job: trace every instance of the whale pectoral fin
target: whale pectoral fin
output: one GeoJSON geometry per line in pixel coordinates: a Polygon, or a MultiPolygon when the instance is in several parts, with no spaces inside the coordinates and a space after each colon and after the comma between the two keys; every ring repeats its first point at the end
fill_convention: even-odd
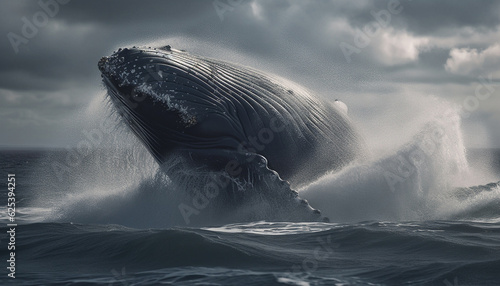
{"type": "Polygon", "coordinates": [[[300,197],[297,191],[293,190],[288,182],[280,178],[279,174],[275,171],[269,168],[265,157],[255,154],[246,155],[246,160],[247,164],[242,164],[243,177],[247,173],[247,176],[251,180],[252,190],[259,192],[265,193],[267,201],[276,203],[272,207],[275,212],[270,220],[299,221],[312,221],[329,222],[329,218],[322,216],[320,211],[311,207],[307,200],[300,197]],[[248,162],[249,158],[252,161],[248,162]]]}
{"type": "Polygon", "coordinates": [[[222,150],[212,150],[208,152],[188,151],[183,154],[191,169],[208,168],[213,178],[203,184],[207,185],[214,183],[220,191],[215,200],[221,205],[230,205],[237,209],[239,214],[243,215],[243,219],[258,220],[287,221],[318,221],[327,222],[328,218],[322,216],[320,211],[311,207],[307,201],[299,197],[298,193],[290,188],[290,184],[286,181],[282,180],[277,172],[269,169],[266,158],[258,154],[248,153],[244,154],[232,151],[222,150]]]}

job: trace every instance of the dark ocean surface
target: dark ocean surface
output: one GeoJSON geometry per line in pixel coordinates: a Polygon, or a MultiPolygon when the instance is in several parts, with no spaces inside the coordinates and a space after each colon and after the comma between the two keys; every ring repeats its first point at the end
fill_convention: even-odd
{"type": "MultiPolygon", "coordinates": [[[[3,265],[0,280],[1,285],[446,285],[500,285],[500,185],[493,182],[455,189],[455,197],[451,198],[468,205],[459,212],[437,219],[393,220],[366,219],[354,222],[350,220],[327,223],[259,222],[198,227],[180,224],[142,223],[157,217],[142,201],[134,208],[135,199],[122,198],[118,203],[127,202],[125,210],[113,207],[113,197],[128,185],[120,176],[127,177],[126,164],[116,166],[107,162],[108,167],[95,166],[99,160],[94,157],[88,166],[82,163],[60,180],[52,167],[56,161],[64,162],[68,150],[5,150],[0,153],[0,170],[5,182],[1,196],[2,204],[0,249],[3,265]],[[16,184],[15,279],[8,277],[8,249],[7,182],[7,174],[15,174],[16,184]],[[93,194],[110,191],[114,184],[118,190],[106,197],[88,196],[89,188],[93,194]],[[101,173],[113,165],[125,174],[101,173]],[[80,201],[62,206],[69,199],[80,201]]],[[[500,150],[468,150],[467,154],[471,167],[487,160],[490,172],[500,174],[500,150]]],[[[140,166],[131,172],[149,172],[140,166]]]]}

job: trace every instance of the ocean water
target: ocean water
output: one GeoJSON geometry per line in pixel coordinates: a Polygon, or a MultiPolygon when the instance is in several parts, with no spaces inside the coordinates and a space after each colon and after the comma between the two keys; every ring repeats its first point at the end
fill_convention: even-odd
{"type": "MultiPolygon", "coordinates": [[[[397,221],[379,220],[322,223],[256,222],[202,227],[182,226],[154,227],[154,222],[144,228],[145,220],[154,218],[141,202],[136,208],[130,203],[125,213],[120,210],[121,221],[104,223],[106,212],[95,212],[90,202],[85,208],[82,204],[70,204],[83,208],[72,210],[73,218],[54,215],[51,209],[68,199],[63,188],[74,188],[76,184],[57,187],[57,178],[43,172],[55,158],[63,158],[67,150],[5,150],[0,153],[3,173],[16,173],[16,215],[16,279],[7,277],[6,261],[1,279],[3,285],[237,285],[498,285],[500,277],[500,216],[499,183],[456,190],[457,201],[468,201],[467,211],[461,210],[447,219],[397,221]],[[51,202],[41,203],[40,197],[53,197],[51,202]],[[487,203],[482,201],[481,196],[488,197],[487,203]],[[143,221],[134,218],[143,216],[143,221]]],[[[477,163],[493,157],[497,168],[500,164],[500,150],[471,150],[469,156],[477,163]]],[[[4,260],[8,257],[6,232],[9,227],[1,226],[0,252],[4,260]]],[[[86,195],[79,199],[87,201],[92,199],[86,195]]],[[[6,213],[2,210],[2,219],[6,222],[6,213]]],[[[1,199],[7,202],[6,190],[1,199]]]]}
{"type": "MultiPolygon", "coordinates": [[[[178,208],[183,193],[158,167],[149,154],[126,131],[114,130],[104,143],[77,156],[74,149],[40,150],[1,150],[0,155],[0,169],[6,183],[8,173],[16,176],[15,279],[8,277],[9,237],[6,184],[0,195],[2,202],[0,241],[0,253],[4,264],[0,280],[1,285],[428,285],[500,285],[500,149],[465,149],[458,119],[448,115],[445,120],[438,118],[415,124],[402,144],[391,143],[389,148],[374,152],[362,162],[356,162],[337,173],[326,175],[314,183],[299,190],[299,194],[331,219],[330,223],[253,221],[203,224],[185,221],[178,208]]],[[[205,215],[202,210],[195,216],[200,219],[205,215]]]]}

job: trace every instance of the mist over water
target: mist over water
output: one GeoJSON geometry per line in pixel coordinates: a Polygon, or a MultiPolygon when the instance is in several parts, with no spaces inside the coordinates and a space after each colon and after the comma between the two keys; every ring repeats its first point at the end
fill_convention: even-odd
{"type": "MultiPolygon", "coordinates": [[[[413,98],[401,100],[388,104],[386,108],[401,108],[406,119],[395,120],[398,114],[380,111],[380,124],[375,131],[371,121],[372,133],[364,137],[369,157],[353,163],[339,172],[327,175],[299,190],[299,195],[335,222],[354,222],[370,220],[389,221],[466,219],[479,220],[498,219],[500,212],[497,207],[500,202],[500,187],[493,184],[482,189],[468,188],[498,181],[492,168],[486,163],[472,167],[468,162],[461,127],[460,108],[428,95],[418,100],[413,98]],[[397,107],[397,102],[406,104],[397,107]]],[[[191,223],[184,218],[179,210],[179,204],[192,205],[193,201],[187,194],[192,193],[192,184],[176,185],[155,162],[149,153],[106,104],[103,95],[99,95],[84,116],[90,122],[88,130],[103,130],[101,122],[106,122],[111,128],[102,132],[102,136],[93,149],[81,156],[79,162],[62,173],[64,183],[42,180],[36,205],[43,211],[42,220],[90,223],[119,224],[136,227],[152,227],[185,226],[191,223]]],[[[46,159],[48,166],[41,166],[34,174],[40,178],[54,176],[53,162],[64,162],[73,149],[46,159]]],[[[247,214],[253,212],[269,212],[272,205],[262,201],[245,206],[247,214]]],[[[198,225],[210,214],[209,207],[193,217],[198,225]]],[[[228,208],[228,217],[238,218],[237,210],[228,208]]],[[[193,178],[211,175],[193,171],[193,178]]],[[[177,160],[172,158],[163,169],[177,160]]],[[[270,186],[277,191],[281,186],[270,186]]],[[[363,130],[362,122],[358,122],[359,128],[363,130]]],[[[213,218],[209,223],[214,224],[213,218]]]]}
{"type": "MultiPolygon", "coordinates": [[[[345,222],[372,220],[403,221],[408,220],[441,220],[461,218],[477,220],[498,218],[500,212],[496,206],[500,201],[500,189],[497,184],[490,185],[485,192],[473,192],[467,187],[495,182],[499,179],[492,167],[486,163],[481,166],[471,167],[468,161],[461,128],[461,116],[459,107],[430,96],[407,100],[409,104],[398,107],[392,104],[391,108],[401,108],[407,116],[395,121],[388,126],[381,125],[371,132],[379,134],[373,144],[367,139],[368,146],[371,150],[371,158],[363,162],[357,162],[337,173],[328,175],[301,190],[300,194],[334,221],[345,222]],[[470,211],[476,208],[477,212],[470,211]]],[[[388,122],[383,114],[388,114],[381,111],[380,122],[388,122]]],[[[394,112],[385,117],[395,119],[394,112]]]]}
{"type": "MultiPolygon", "coordinates": [[[[499,213],[494,206],[500,202],[499,185],[492,185],[484,189],[468,188],[500,181],[498,171],[494,170],[486,158],[473,166],[469,164],[461,126],[462,120],[461,107],[430,95],[391,94],[386,96],[374,95],[367,99],[369,107],[348,106],[350,117],[364,138],[368,156],[355,162],[336,173],[324,176],[315,182],[298,190],[301,197],[307,199],[311,206],[319,210],[333,222],[352,222],[370,220],[388,220],[392,221],[450,219],[458,218],[482,220],[499,217],[499,213]]],[[[192,194],[192,184],[176,185],[163,171],[177,161],[174,157],[161,168],[123,122],[104,94],[97,94],[91,98],[88,107],[75,122],[75,128],[82,126],[87,135],[82,134],[79,143],[90,141],[90,148],[81,151],[76,147],[68,147],[65,151],[46,159],[44,165],[39,166],[34,175],[41,184],[38,199],[35,205],[50,211],[43,213],[44,220],[53,220],[95,223],[114,223],[137,227],[188,225],[179,210],[179,205],[183,203],[192,205],[193,201],[186,194],[192,194]],[[53,162],[63,163],[68,169],[54,171],[53,162]],[[75,153],[79,159],[76,164],[68,164],[68,157],[75,153]],[[54,177],[55,172],[57,180],[48,180],[44,178],[54,177]]],[[[206,47],[212,44],[184,38],[172,38],[167,41],[154,42],[150,46],[161,46],[167,43],[177,47],[186,46],[188,50],[216,58],[224,58],[227,53],[231,61],[246,64],[253,62],[248,56],[236,54],[226,48],[196,50],[201,46],[206,47]]],[[[270,211],[272,206],[264,201],[247,206],[246,213],[270,211]]],[[[261,63],[257,68],[277,73],[281,71],[261,63]]],[[[193,170],[192,178],[211,176],[193,170]]],[[[281,74],[292,79],[301,77],[288,72],[281,74]]],[[[208,209],[195,216],[199,220],[208,214],[208,209]]],[[[316,94],[314,88],[311,93],[328,98],[333,102],[332,95],[316,94]]],[[[228,210],[228,217],[238,217],[234,210],[228,210]]],[[[276,191],[283,186],[270,184],[270,188],[276,191]]],[[[349,98],[338,97],[349,104],[349,98]]]]}

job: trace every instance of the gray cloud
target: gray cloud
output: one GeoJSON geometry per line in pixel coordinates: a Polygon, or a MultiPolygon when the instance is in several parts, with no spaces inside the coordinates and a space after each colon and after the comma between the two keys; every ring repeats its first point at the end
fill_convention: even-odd
{"type": "MultiPolygon", "coordinates": [[[[245,0],[224,12],[222,22],[211,1],[72,1],[59,7],[59,11],[25,44],[20,44],[16,55],[7,36],[10,31],[22,36],[23,17],[32,21],[35,14],[43,10],[36,1],[16,1],[0,2],[0,16],[3,20],[0,61],[0,121],[9,122],[9,127],[0,127],[12,133],[10,138],[0,140],[1,145],[30,141],[53,145],[54,140],[44,139],[44,132],[32,132],[32,136],[14,130],[16,124],[28,130],[46,130],[63,127],[65,121],[71,121],[75,113],[85,108],[100,90],[100,77],[96,64],[100,57],[121,46],[160,42],[164,44],[173,42],[175,47],[208,56],[234,61],[278,74],[296,81],[324,96],[342,97],[361,120],[366,117],[370,109],[368,98],[375,97],[385,100],[401,92],[420,94],[434,94],[460,104],[468,96],[473,95],[478,73],[492,73],[497,81],[494,67],[481,64],[481,57],[472,57],[467,61],[459,59],[449,52],[477,48],[479,53],[495,45],[499,35],[500,3],[493,1],[482,1],[480,5],[472,1],[401,1],[402,13],[392,15],[387,27],[380,29],[359,52],[352,54],[352,61],[348,62],[339,46],[343,42],[353,45],[358,31],[375,20],[370,12],[387,9],[388,1],[257,1],[245,0]],[[474,72],[466,72],[467,67],[474,72]]],[[[495,96],[486,104],[481,104],[470,126],[484,123],[493,138],[500,138],[500,131],[494,128],[500,124],[500,118],[493,116],[500,106],[495,96]]],[[[78,130],[61,140],[61,146],[78,140],[78,130]]],[[[46,4],[52,0],[41,0],[46,4]]]]}
{"type": "Polygon", "coordinates": [[[465,27],[472,27],[479,32],[483,30],[494,29],[500,24],[500,2],[491,0],[478,2],[476,1],[460,1],[447,0],[443,1],[405,1],[407,7],[403,21],[406,23],[406,28],[418,34],[426,35],[433,34],[441,36],[447,33],[453,33],[457,29],[465,27]]]}

